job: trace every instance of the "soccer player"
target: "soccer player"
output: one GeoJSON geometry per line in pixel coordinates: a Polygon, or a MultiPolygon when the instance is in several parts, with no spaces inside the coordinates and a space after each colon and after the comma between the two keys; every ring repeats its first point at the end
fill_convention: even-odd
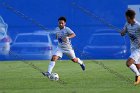
{"type": "Polygon", "coordinates": [[[71,44],[71,40],[70,39],[75,37],[76,36],[74,32],[68,27],[64,26],[66,25],[66,18],[64,17],[60,17],[58,20],[58,27],[55,29],[57,30],[56,37],[58,41],[58,46],[55,52],[52,57],[48,67],[48,71],[46,72],[41,73],[43,74],[43,75],[48,77],[49,79],[50,73],[51,75],[53,69],[55,65],[57,60],[60,58],[62,58],[63,54],[64,54],[70,58],[73,62],[80,64],[81,67],[84,72],[85,68],[85,65],[82,60],[81,60],[78,58],[76,58],[75,53],[73,49],[71,44]]]}
{"type": "Polygon", "coordinates": [[[136,81],[135,79],[134,85],[140,84],[140,23],[135,20],[135,14],[136,14],[134,10],[130,9],[128,9],[125,13],[125,15],[127,22],[124,27],[122,31],[121,30],[121,35],[123,36],[127,33],[130,39],[131,47],[131,54],[126,62],[126,65],[134,72],[136,76],[136,81]]]}

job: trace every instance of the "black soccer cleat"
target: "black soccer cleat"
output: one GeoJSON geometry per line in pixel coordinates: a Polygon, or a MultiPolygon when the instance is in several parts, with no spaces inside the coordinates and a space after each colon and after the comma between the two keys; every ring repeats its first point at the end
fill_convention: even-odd
{"type": "Polygon", "coordinates": [[[80,65],[83,71],[85,70],[85,64],[82,64],[80,65]]]}
{"type": "Polygon", "coordinates": [[[43,75],[49,78],[50,78],[50,75],[52,75],[48,72],[42,72],[43,75]]]}

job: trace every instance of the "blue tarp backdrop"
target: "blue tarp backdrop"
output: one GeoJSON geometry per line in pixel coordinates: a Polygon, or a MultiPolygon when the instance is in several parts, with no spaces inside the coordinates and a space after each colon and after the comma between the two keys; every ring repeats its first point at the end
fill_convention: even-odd
{"type": "Polygon", "coordinates": [[[136,14],[136,19],[140,21],[140,0],[84,0],[0,0],[0,15],[8,26],[7,33],[10,38],[11,36],[11,42],[10,46],[11,52],[8,56],[2,55],[1,58],[5,60],[10,59],[10,60],[14,59],[25,59],[31,54],[34,56],[42,56],[40,57],[29,57],[31,59],[48,59],[49,57],[44,58],[44,56],[50,55],[48,51],[50,52],[51,48],[55,48],[56,43],[54,37],[54,33],[48,36],[47,37],[48,33],[43,33],[48,31],[50,33],[57,26],[57,19],[61,16],[65,16],[67,19],[67,26],[71,28],[76,34],[76,37],[72,39],[72,43],[75,50],[77,56],[83,59],[125,59],[129,56],[130,52],[129,47],[129,40],[128,36],[122,37],[118,34],[118,29],[122,29],[125,23],[125,17],[124,13],[128,8],[132,8],[136,11],[137,15],[136,14]],[[36,35],[41,35],[42,38],[45,34],[48,40],[44,41],[45,42],[50,42],[46,45],[40,44],[41,41],[36,41],[39,43],[34,44],[34,39],[32,40],[32,44],[27,43],[25,39],[38,38],[42,39],[36,35]],[[12,51],[16,52],[16,57],[13,58],[11,57],[12,51]],[[42,31],[38,33],[31,36],[30,35],[36,31],[42,31]],[[37,47],[34,50],[30,51],[33,47],[37,47]],[[43,46],[44,51],[48,52],[43,52],[42,48],[43,46]],[[53,46],[49,46],[52,42],[53,46]],[[20,55],[21,52],[24,55],[20,55]],[[44,55],[39,55],[42,53],[44,55]],[[26,54],[27,51],[29,52],[26,54]],[[33,52],[35,53],[30,53],[33,52]]]}

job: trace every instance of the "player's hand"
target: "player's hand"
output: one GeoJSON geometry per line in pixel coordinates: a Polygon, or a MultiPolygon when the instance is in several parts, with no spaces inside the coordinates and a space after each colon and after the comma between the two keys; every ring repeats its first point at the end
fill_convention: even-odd
{"type": "Polygon", "coordinates": [[[62,38],[63,42],[65,42],[70,38],[66,36],[62,38]]]}
{"type": "Polygon", "coordinates": [[[124,36],[125,34],[126,33],[122,31],[121,33],[120,31],[121,36],[124,36]]]}

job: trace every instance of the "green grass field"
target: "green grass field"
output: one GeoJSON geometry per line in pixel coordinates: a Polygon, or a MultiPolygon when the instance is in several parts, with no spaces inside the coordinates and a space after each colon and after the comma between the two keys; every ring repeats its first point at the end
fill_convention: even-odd
{"type": "MultiPolygon", "coordinates": [[[[14,61],[6,62],[0,62],[0,93],[139,93],[140,89],[140,85],[136,86],[133,85],[134,78],[134,74],[125,66],[125,60],[100,60],[96,61],[88,60],[90,61],[85,61],[86,67],[86,71],[82,71],[79,65],[70,61],[58,61],[53,71],[59,74],[60,78],[61,81],[55,82],[57,81],[51,81],[47,79],[49,78],[44,77],[41,73],[27,64],[24,63],[20,61],[18,61],[12,62],[14,61]]],[[[48,65],[49,61],[27,61],[32,63],[41,69],[45,71],[47,70],[48,65]]]]}

